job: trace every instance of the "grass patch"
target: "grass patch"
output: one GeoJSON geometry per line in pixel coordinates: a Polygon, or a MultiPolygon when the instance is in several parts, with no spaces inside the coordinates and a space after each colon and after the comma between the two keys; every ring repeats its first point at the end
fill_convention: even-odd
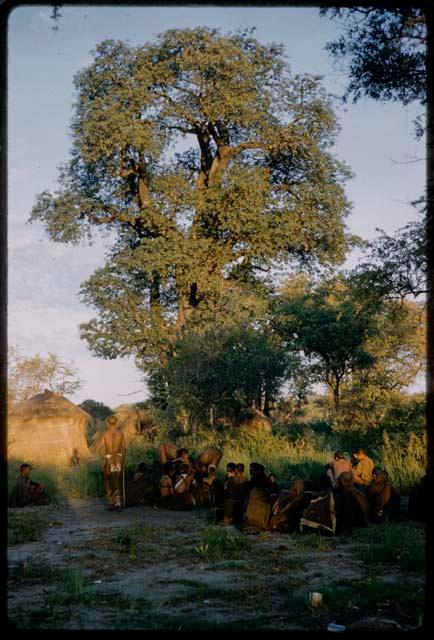
{"type": "Polygon", "coordinates": [[[399,523],[387,522],[383,524],[371,527],[363,532],[357,532],[356,539],[359,549],[359,556],[366,564],[371,565],[386,563],[397,563],[402,571],[423,573],[425,565],[425,533],[423,529],[416,527],[411,523],[399,523]]]}
{"type": "Polygon", "coordinates": [[[375,578],[357,582],[342,583],[328,587],[322,589],[323,597],[323,607],[331,614],[338,616],[346,616],[355,610],[361,610],[364,614],[395,610],[407,618],[417,622],[424,609],[424,590],[422,586],[410,589],[408,584],[404,584],[400,581],[391,583],[375,578]]]}
{"type": "Polygon", "coordinates": [[[195,553],[205,560],[212,560],[228,558],[237,558],[243,555],[251,549],[251,541],[245,536],[239,533],[235,534],[227,530],[214,526],[210,526],[202,532],[200,544],[194,547],[195,553]]]}
{"type": "Polygon", "coordinates": [[[49,520],[46,514],[39,512],[31,511],[33,512],[18,510],[20,511],[10,509],[8,512],[8,545],[14,545],[26,542],[36,541],[41,538],[43,533],[49,525],[49,520]]]}

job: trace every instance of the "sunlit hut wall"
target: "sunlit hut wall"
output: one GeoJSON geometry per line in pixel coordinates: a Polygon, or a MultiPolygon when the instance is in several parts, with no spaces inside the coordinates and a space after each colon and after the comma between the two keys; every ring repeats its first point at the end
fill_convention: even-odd
{"type": "Polygon", "coordinates": [[[69,466],[73,464],[73,458],[78,457],[80,461],[88,460],[92,456],[88,447],[85,435],[90,416],[62,395],[49,391],[45,391],[15,405],[8,415],[8,458],[18,459],[23,462],[36,463],[45,463],[60,466],[69,466]]]}
{"type": "MultiPolygon", "coordinates": [[[[141,433],[142,429],[149,427],[151,423],[151,419],[146,411],[137,407],[133,404],[122,404],[113,411],[118,420],[118,428],[125,436],[127,444],[128,445],[134,437],[141,433]]],[[[106,427],[103,426],[94,434],[91,445],[91,450],[93,454],[98,453],[100,441],[106,427]]]]}

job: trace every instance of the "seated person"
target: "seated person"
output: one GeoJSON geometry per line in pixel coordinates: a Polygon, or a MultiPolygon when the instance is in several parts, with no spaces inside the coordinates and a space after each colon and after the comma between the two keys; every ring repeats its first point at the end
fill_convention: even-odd
{"type": "Polygon", "coordinates": [[[303,510],[307,507],[310,501],[310,495],[305,492],[305,484],[303,480],[295,479],[292,483],[290,490],[282,490],[279,495],[272,508],[272,513],[269,524],[270,531],[278,531],[284,533],[298,531],[303,510]]]}
{"type": "Polygon", "coordinates": [[[127,507],[140,505],[140,503],[148,505],[154,505],[157,496],[155,492],[154,485],[146,464],[142,462],[138,465],[138,470],[130,481],[126,484],[125,491],[125,506],[127,507]]]}
{"type": "Polygon", "coordinates": [[[20,473],[16,479],[12,489],[9,501],[9,507],[23,507],[29,505],[45,505],[49,503],[47,496],[45,494],[45,485],[42,483],[37,483],[32,480],[30,476],[31,466],[26,463],[20,465],[20,473]]]}
{"type": "Polygon", "coordinates": [[[335,488],[339,477],[342,472],[348,472],[352,470],[352,466],[350,461],[345,458],[344,452],[340,451],[336,451],[328,469],[327,474],[332,488],[335,488]]]}
{"type": "Polygon", "coordinates": [[[208,501],[210,505],[215,507],[219,507],[223,504],[224,498],[224,487],[222,482],[216,478],[217,469],[215,465],[211,464],[208,467],[208,472],[203,481],[204,489],[206,485],[208,489],[208,501]]]}
{"type": "Polygon", "coordinates": [[[333,490],[333,494],[335,505],[335,510],[337,521],[337,530],[341,532],[350,532],[353,527],[365,527],[369,525],[369,500],[363,493],[356,488],[352,472],[342,472],[339,477],[337,487],[333,490]]]}
{"type": "Polygon", "coordinates": [[[375,465],[372,459],[368,457],[363,449],[359,448],[352,453],[355,461],[355,465],[352,470],[354,478],[354,486],[365,493],[369,488],[372,482],[372,471],[375,465]]]}
{"type": "Polygon", "coordinates": [[[194,462],[187,449],[185,448],[181,448],[177,450],[177,455],[174,461],[178,475],[180,473],[180,469],[182,465],[188,465],[188,473],[191,474],[195,472],[194,462]]]}
{"type": "Polygon", "coordinates": [[[263,465],[254,462],[250,464],[249,469],[251,478],[250,481],[250,493],[246,500],[243,521],[243,528],[257,530],[267,530],[271,512],[271,503],[269,494],[267,488],[267,478],[265,474],[265,469],[263,465]]]}
{"type": "Polygon", "coordinates": [[[179,470],[175,477],[174,494],[169,504],[169,509],[178,510],[189,510],[195,508],[195,502],[192,489],[193,479],[193,473],[191,473],[190,465],[186,463],[182,463],[179,470]]]}
{"type": "Polygon", "coordinates": [[[379,523],[385,520],[395,520],[399,518],[400,510],[400,495],[396,488],[390,483],[387,472],[379,467],[375,467],[372,472],[373,482],[368,491],[368,496],[370,503],[370,518],[371,522],[379,523]]]}
{"type": "Polygon", "coordinates": [[[269,492],[272,503],[276,500],[279,492],[278,487],[276,474],[269,474],[267,478],[267,488],[269,492]]]}
{"type": "Polygon", "coordinates": [[[235,485],[240,485],[243,495],[243,499],[247,498],[249,491],[249,481],[245,474],[245,465],[242,463],[238,463],[236,466],[236,474],[234,480],[235,485]]]}
{"type": "Polygon", "coordinates": [[[227,466],[226,480],[224,486],[223,519],[223,524],[241,524],[243,511],[244,502],[246,495],[245,487],[246,483],[246,479],[240,481],[236,474],[236,465],[230,462],[227,466]]]}
{"type": "Polygon", "coordinates": [[[175,494],[174,488],[175,482],[175,465],[171,462],[166,462],[164,469],[165,472],[161,479],[159,483],[160,497],[160,507],[168,508],[171,499],[175,494]]]}
{"type": "Polygon", "coordinates": [[[256,488],[260,488],[267,489],[267,478],[265,474],[265,467],[261,464],[254,462],[249,464],[250,483],[250,489],[256,488]]]}
{"type": "Polygon", "coordinates": [[[192,490],[194,494],[195,500],[197,505],[204,506],[204,499],[208,497],[209,490],[209,486],[204,483],[204,480],[207,475],[207,465],[200,461],[196,464],[197,468],[193,475],[192,490]]]}

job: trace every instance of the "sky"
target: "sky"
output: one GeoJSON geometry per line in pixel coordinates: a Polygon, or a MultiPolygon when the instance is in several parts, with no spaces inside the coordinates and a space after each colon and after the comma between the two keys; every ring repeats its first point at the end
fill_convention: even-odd
{"type": "MultiPolygon", "coordinates": [[[[8,227],[9,293],[8,322],[9,344],[19,347],[25,355],[56,353],[76,366],[85,385],[71,399],[78,403],[90,397],[113,407],[123,403],[140,401],[147,396],[146,386],[132,359],[105,360],[94,357],[79,336],[79,324],[94,316],[94,311],[81,303],[78,297],[80,286],[104,261],[104,245],[99,241],[91,246],[72,247],[49,242],[40,224],[26,224],[37,193],[56,189],[59,164],[67,161],[71,143],[69,127],[73,111],[74,94],[73,77],[78,70],[92,62],[92,51],[99,42],[109,38],[125,40],[133,45],[148,42],[167,29],[201,26],[216,27],[226,31],[256,26],[255,36],[260,42],[283,42],[292,72],[322,75],[326,90],[341,96],[346,86],[346,73],[335,67],[324,46],[340,34],[340,26],[333,21],[319,17],[317,8],[287,7],[202,7],[174,6],[114,7],[76,6],[62,7],[57,31],[53,31],[52,8],[48,6],[18,7],[8,17],[8,227]]],[[[347,194],[354,206],[347,222],[349,231],[368,239],[373,238],[380,227],[390,234],[417,216],[409,203],[424,191],[425,162],[407,162],[424,156],[423,141],[415,142],[413,124],[420,108],[365,99],[356,104],[336,105],[341,129],[335,149],[336,155],[348,164],[355,175],[347,187],[347,194]]],[[[413,389],[424,388],[422,379],[413,389]]],[[[349,265],[356,259],[350,256],[349,265]]]]}

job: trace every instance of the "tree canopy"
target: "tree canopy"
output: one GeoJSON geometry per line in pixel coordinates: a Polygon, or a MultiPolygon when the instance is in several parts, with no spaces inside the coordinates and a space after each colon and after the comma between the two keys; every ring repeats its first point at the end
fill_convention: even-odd
{"type": "Polygon", "coordinates": [[[346,98],[351,96],[355,102],[364,95],[376,100],[388,101],[393,100],[407,104],[414,101],[424,104],[426,100],[426,19],[422,8],[411,5],[392,8],[373,6],[342,8],[321,8],[320,13],[333,19],[339,19],[344,28],[344,33],[335,41],[328,43],[326,48],[336,60],[349,62],[348,74],[349,82],[346,93],[346,98]]]}
{"type": "Polygon", "coordinates": [[[345,218],[350,208],[343,189],[350,172],[333,154],[333,145],[339,128],[329,99],[316,76],[292,75],[280,44],[261,45],[249,32],[224,35],[216,29],[199,28],[166,31],[154,42],[137,47],[115,40],[104,41],[95,49],[93,62],[74,77],[77,97],[72,125],[73,144],[70,161],[61,168],[59,191],[39,194],[30,219],[43,222],[49,237],[54,241],[74,243],[93,236],[94,230],[104,230],[109,244],[105,264],[82,285],[82,299],[97,310],[97,317],[82,326],[82,335],[96,355],[109,358],[133,353],[142,369],[166,359],[182,328],[220,317],[248,314],[260,292],[267,289],[267,275],[274,266],[296,262],[307,265],[339,263],[344,259],[350,240],[345,230],[345,218]]]}

